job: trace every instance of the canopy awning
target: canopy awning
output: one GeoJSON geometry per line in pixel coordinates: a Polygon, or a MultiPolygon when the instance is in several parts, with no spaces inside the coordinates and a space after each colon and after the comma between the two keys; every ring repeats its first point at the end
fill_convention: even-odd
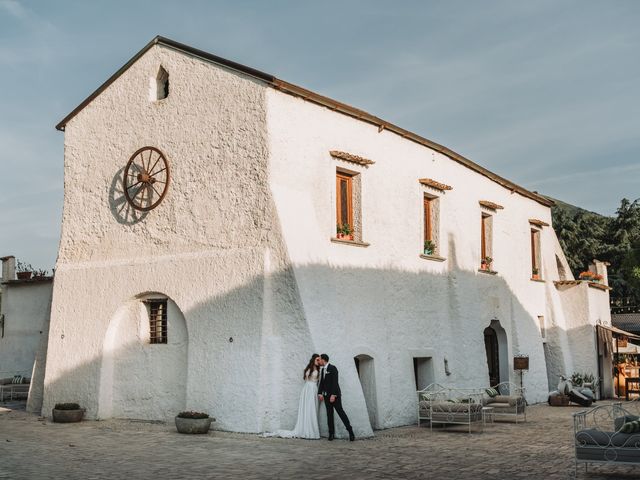
{"type": "Polygon", "coordinates": [[[640,336],[623,330],[613,326],[599,325],[595,326],[609,331],[612,333],[613,337],[618,338],[622,336],[635,340],[640,341],[640,336]]]}

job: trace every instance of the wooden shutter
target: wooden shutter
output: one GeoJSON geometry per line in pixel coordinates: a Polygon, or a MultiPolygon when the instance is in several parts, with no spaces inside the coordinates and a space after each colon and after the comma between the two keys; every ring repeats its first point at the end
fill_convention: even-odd
{"type": "Polygon", "coordinates": [[[340,172],[336,172],[336,223],[339,225],[348,224],[353,232],[354,227],[353,220],[352,191],[352,176],[340,172]]]}
{"type": "Polygon", "coordinates": [[[432,199],[424,196],[424,241],[432,241],[433,239],[432,223],[431,206],[432,199]]]}
{"type": "Polygon", "coordinates": [[[487,257],[486,232],[486,218],[488,218],[484,215],[481,215],[481,260],[483,260],[487,257]]]}

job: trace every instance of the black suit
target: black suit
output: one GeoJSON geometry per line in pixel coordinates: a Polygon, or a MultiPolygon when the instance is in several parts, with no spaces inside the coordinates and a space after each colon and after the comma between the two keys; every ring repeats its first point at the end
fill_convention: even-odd
{"type": "Polygon", "coordinates": [[[338,369],[332,364],[328,364],[321,372],[320,381],[318,387],[318,393],[324,397],[324,401],[327,412],[328,427],[330,437],[333,437],[335,431],[334,420],[334,410],[337,412],[347,431],[352,432],[351,424],[341,404],[341,393],[338,378],[338,369]],[[331,404],[330,399],[332,395],[336,396],[335,401],[331,404]]]}

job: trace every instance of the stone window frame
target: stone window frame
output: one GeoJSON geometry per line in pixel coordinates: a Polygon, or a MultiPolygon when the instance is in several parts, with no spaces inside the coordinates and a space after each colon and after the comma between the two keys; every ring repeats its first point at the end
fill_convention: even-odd
{"type": "Polygon", "coordinates": [[[362,172],[345,168],[341,166],[335,166],[336,185],[334,193],[335,210],[334,227],[334,235],[329,239],[335,243],[346,244],[363,247],[369,246],[369,244],[363,241],[362,203],[362,172]],[[339,217],[338,180],[341,176],[350,178],[350,190],[351,194],[350,215],[353,225],[350,225],[353,233],[353,239],[338,238],[337,233],[338,221],[339,217]]]}
{"type": "Polygon", "coordinates": [[[543,281],[542,269],[541,246],[541,236],[542,232],[541,229],[531,227],[530,230],[531,273],[531,280],[543,281]],[[536,274],[534,273],[534,269],[537,269],[538,273],[536,274]]]}
{"type": "Polygon", "coordinates": [[[168,306],[168,298],[148,298],[143,301],[146,307],[149,323],[149,330],[150,334],[149,341],[150,344],[168,344],[168,316],[167,312],[168,306]]]}
{"type": "Polygon", "coordinates": [[[497,273],[492,267],[493,263],[495,260],[493,254],[493,232],[494,228],[493,223],[493,219],[494,215],[485,212],[481,212],[481,221],[480,244],[480,260],[479,271],[485,273],[497,273]],[[491,257],[492,261],[487,268],[483,268],[483,262],[486,257],[491,257]]]}
{"type": "Polygon", "coordinates": [[[422,217],[421,221],[422,227],[422,245],[420,257],[427,260],[442,261],[447,260],[440,255],[441,251],[440,238],[440,204],[441,200],[440,196],[424,191],[422,191],[422,217]],[[435,244],[435,248],[432,254],[426,254],[424,251],[424,244],[427,240],[431,240],[435,244]]]}

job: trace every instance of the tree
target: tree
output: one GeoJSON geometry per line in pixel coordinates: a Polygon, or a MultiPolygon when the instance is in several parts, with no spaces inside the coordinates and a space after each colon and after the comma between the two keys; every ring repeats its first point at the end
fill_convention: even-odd
{"type": "Polygon", "coordinates": [[[609,262],[609,284],[613,288],[612,297],[633,297],[640,305],[640,199],[633,201],[623,198],[615,216],[607,217],[559,202],[553,208],[552,213],[555,230],[574,276],[578,276],[594,258],[609,262]]]}

